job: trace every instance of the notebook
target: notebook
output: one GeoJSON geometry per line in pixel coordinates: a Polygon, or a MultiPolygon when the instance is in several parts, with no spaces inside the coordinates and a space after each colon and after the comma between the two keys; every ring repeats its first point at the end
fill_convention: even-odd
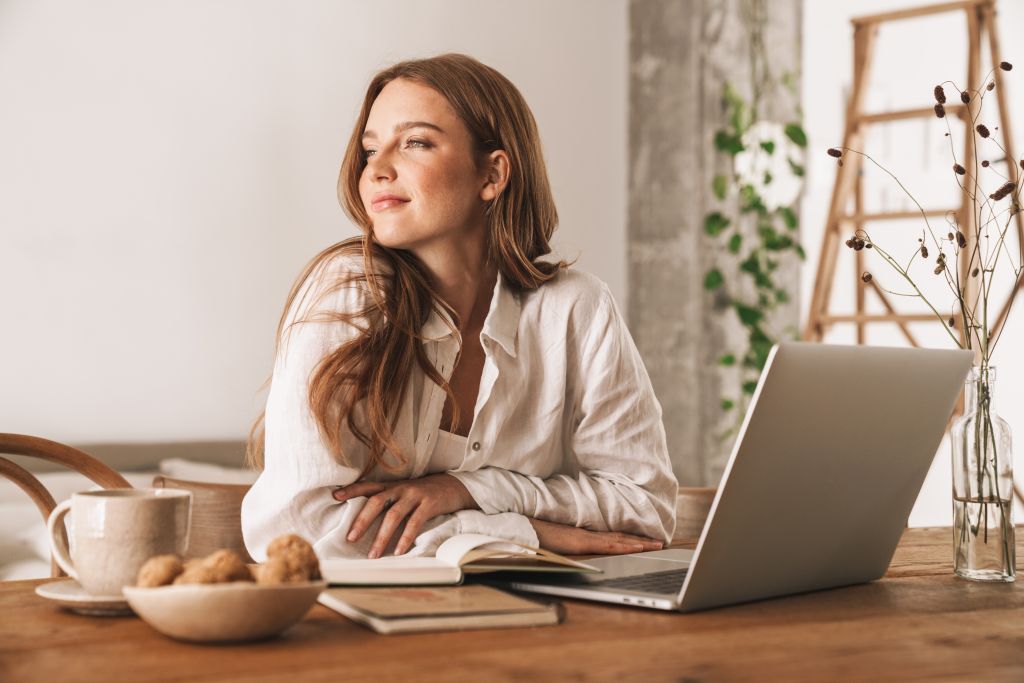
{"type": "Polygon", "coordinates": [[[320,603],[350,619],[385,634],[446,630],[461,630],[554,625],[563,622],[565,615],[564,607],[556,602],[533,600],[509,594],[492,587],[479,585],[440,587],[330,588],[322,592],[318,599],[320,603]]]}

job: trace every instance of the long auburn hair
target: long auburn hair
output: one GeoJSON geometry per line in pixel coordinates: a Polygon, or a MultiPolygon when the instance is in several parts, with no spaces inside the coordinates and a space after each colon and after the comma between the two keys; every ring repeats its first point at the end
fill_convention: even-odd
{"type": "MultiPolygon", "coordinates": [[[[333,311],[300,318],[290,324],[329,320],[353,325],[357,335],[329,353],[316,365],[309,382],[308,401],[323,442],[338,463],[353,466],[343,442],[343,422],[369,452],[359,480],[379,465],[384,471],[397,472],[407,461],[392,432],[415,362],[456,404],[450,386],[425,355],[420,330],[434,309],[444,309],[454,321],[455,312],[438,297],[422,264],[410,251],[383,247],[373,239],[373,229],[359,192],[359,180],[367,163],[360,142],[374,101],[387,84],[400,77],[432,88],[444,96],[470,133],[479,170],[491,152],[503,149],[509,158],[510,176],[504,190],[486,206],[486,258],[495,264],[508,286],[520,291],[536,289],[553,278],[568,263],[537,260],[551,251],[550,240],[558,221],[535,119],[520,91],[501,73],[467,55],[450,53],[424,59],[399,62],[375,75],[369,85],[341,165],[337,187],[341,207],[364,234],[329,246],[312,259],[291,288],[277,331],[277,353],[280,347],[290,309],[307,280],[318,277],[332,259],[345,256],[363,260],[362,272],[348,272],[322,290],[317,299],[346,286],[362,287],[370,293],[366,307],[357,311],[333,311]],[[392,466],[383,459],[388,452],[398,461],[392,466]]],[[[250,430],[246,459],[252,467],[262,468],[265,410],[250,430]]],[[[459,419],[456,405],[452,422],[459,419]]]]}

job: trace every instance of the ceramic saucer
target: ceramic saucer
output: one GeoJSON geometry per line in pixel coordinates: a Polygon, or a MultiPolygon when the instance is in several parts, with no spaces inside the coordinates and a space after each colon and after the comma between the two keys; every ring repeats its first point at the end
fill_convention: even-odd
{"type": "Polygon", "coordinates": [[[121,596],[93,596],[86,592],[77,581],[70,578],[39,585],[35,590],[36,594],[74,612],[92,616],[111,616],[132,614],[132,610],[125,599],[121,596]]]}

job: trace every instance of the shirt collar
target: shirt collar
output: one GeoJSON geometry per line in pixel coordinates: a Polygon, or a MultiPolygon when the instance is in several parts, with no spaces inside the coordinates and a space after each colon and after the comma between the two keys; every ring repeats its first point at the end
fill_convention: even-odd
{"type": "MultiPolygon", "coordinates": [[[[483,324],[482,334],[498,343],[511,357],[516,358],[516,338],[521,310],[521,306],[518,296],[512,291],[499,270],[488,313],[483,324]]],[[[421,330],[423,341],[438,341],[448,337],[455,326],[445,310],[435,307],[421,330]]]]}

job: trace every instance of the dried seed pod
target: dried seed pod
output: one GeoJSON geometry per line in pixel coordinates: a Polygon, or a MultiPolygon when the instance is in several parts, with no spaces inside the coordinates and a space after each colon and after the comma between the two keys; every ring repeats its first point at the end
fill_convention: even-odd
{"type": "Polygon", "coordinates": [[[1005,61],[1001,61],[999,66],[1002,70],[1006,71],[1010,71],[1013,67],[1011,63],[1005,61]]]}
{"type": "Polygon", "coordinates": [[[960,98],[963,103],[965,104],[969,104],[971,100],[971,98],[968,92],[964,91],[963,90],[960,94],[960,98]]]}
{"type": "Polygon", "coordinates": [[[837,162],[838,166],[841,167],[843,166],[843,161],[842,159],[838,159],[837,162]]]}
{"type": "Polygon", "coordinates": [[[828,155],[837,158],[842,158],[842,151],[837,148],[832,147],[827,150],[828,155]]]}
{"type": "Polygon", "coordinates": [[[988,138],[990,135],[989,129],[983,124],[979,124],[975,127],[978,133],[982,138],[988,138]]]}
{"type": "Polygon", "coordinates": [[[952,329],[955,325],[955,321],[954,317],[951,316],[948,320],[948,326],[952,329]]]}
{"type": "Polygon", "coordinates": [[[859,251],[863,249],[866,243],[864,239],[857,237],[854,241],[854,247],[855,251],[859,251]]]}
{"type": "Polygon", "coordinates": [[[935,268],[933,272],[937,275],[942,273],[945,268],[945,264],[943,263],[939,263],[935,268]]]}
{"type": "Polygon", "coordinates": [[[871,274],[871,273],[865,271],[861,276],[861,280],[865,283],[869,283],[871,282],[873,278],[871,274]]]}
{"type": "Polygon", "coordinates": [[[1016,185],[1014,182],[1007,182],[995,192],[988,197],[996,201],[1003,199],[1015,189],[1016,185]]]}
{"type": "Polygon", "coordinates": [[[954,172],[959,175],[966,175],[966,170],[963,166],[958,163],[954,163],[953,168],[954,172]]]}
{"type": "Polygon", "coordinates": [[[922,257],[923,258],[927,259],[929,254],[927,247],[927,246],[922,244],[920,248],[920,253],[922,257]]]}
{"type": "Polygon", "coordinates": [[[986,87],[987,92],[988,91],[992,91],[995,87],[995,83],[994,82],[990,82],[986,87]]]}
{"type": "Polygon", "coordinates": [[[986,168],[989,167],[990,163],[988,160],[984,160],[981,162],[981,166],[986,168]]]}
{"type": "Polygon", "coordinates": [[[950,241],[953,241],[954,237],[953,233],[951,232],[950,231],[947,235],[947,239],[950,241]]]}
{"type": "Polygon", "coordinates": [[[942,104],[946,103],[946,96],[943,89],[941,85],[936,85],[933,92],[937,103],[942,104]]]}
{"type": "Polygon", "coordinates": [[[935,104],[934,109],[935,113],[938,118],[944,118],[946,113],[943,104],[935,104]]]}
{"type": "Polygon", "coordinates": [[[962,250],[966,245],[966,238],[963,232],[958,230],[956,236],[957,244],[962,250]]]}
{"type": "Polygon", "coordinates": [[[868,249],[872,249],[873,247],[872,243],[868,242],[865,244],[865,248],[868,249]]]}
{"type": "Polygon", "coordinates": [[[845,241],[845,245],[849,248],[853,248],[854,246],[854,241],[852,238],[845,241]]]}
{"type": "Polygon", "coordinates": [[[979,273],[980,272],[978,267],[975,267],[972,272],[972,277],[977,277],[979,273]]]}

